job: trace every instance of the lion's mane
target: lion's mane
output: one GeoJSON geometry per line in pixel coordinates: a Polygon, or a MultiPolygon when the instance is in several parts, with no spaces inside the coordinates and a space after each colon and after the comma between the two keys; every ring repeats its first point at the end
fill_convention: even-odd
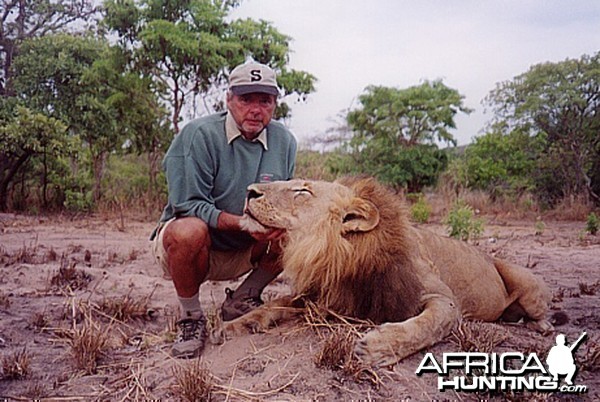
{"type": "Polygon", "coordinates": [[[306,227],[291,234],[284,251],[283,260],[286,272],[292,279],[297,292],[317,300],[327,307],[341,314],[371,320],[376,323],[402,321],[419,313],[422,307],[420,303],[423,287],[412,265],[410,240],[407,236],[408,223],[405,209],[397,196],[372,179],[356,178],[340,179],[339,183],[353,190],[354,196],[370,201],[377,207],[380,215],[379,225],[371,231],[348,233],[342,236],[339,226],[343,219],[343,212],[353,199],[346,194],[340,194],[328,215],[322,217],[316,227],[306,227]]]}

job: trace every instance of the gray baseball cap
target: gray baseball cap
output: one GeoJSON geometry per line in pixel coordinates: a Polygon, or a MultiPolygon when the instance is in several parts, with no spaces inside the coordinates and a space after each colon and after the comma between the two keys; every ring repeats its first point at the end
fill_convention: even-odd
{"type": "Polygon", "coordinates": [[[236,95],[242,95],[250,93],[265,93],[277,96],[279,95],[279,89],[277,85],[275,72],[271,68],[266,65],[254,62],[250,62],[238,66],[234,68],[229,77],[229,89],[236,95]]]}

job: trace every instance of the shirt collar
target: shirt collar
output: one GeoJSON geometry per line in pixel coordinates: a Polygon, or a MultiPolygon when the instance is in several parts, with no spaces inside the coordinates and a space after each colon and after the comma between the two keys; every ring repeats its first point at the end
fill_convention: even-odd
{"type": "MultiPolygon", "coordinates": [[[[230,144],[239,137],[243,138],[242,134],[237,125],[230,112],[226,116],[225,128],[227,140],[228,144],[230,144]]],[[[257,138],[251,142],[260,142],[263,146],[265,150],[268,150],[267,134],[267,130],[265,127],[260,133],[257,138]]]]}

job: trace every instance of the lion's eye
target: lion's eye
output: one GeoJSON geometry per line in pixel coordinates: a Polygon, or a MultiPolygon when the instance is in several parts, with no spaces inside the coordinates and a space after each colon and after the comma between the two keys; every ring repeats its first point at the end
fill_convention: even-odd
{"type": "Polygon", "coordinates": [[[307,196],[305,195],[311,196],[313,195],[312,191],[306,188],[297,188],[292,190],[294,193],[294,197],[301,196],[307,196]]]}

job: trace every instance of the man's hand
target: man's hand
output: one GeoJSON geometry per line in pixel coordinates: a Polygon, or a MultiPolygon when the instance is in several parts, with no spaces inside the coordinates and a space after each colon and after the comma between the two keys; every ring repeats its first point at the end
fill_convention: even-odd
{"type": "Polygon", "coordinates": [[[257,241],[262,242],[276,240],[282,237],[285,233],[285,229],[277,229],[265,227],[248,215],[241,216],[230,214],[226,212],[221,212],[218,219],[218,229],[223,230],[235,230],[247,232],[257,241]]]}
{"type": "Polygon", "coordinates": [[[243,215],[239,222],[240,224],[240,229],[248,233],[256,240],[260,242],[270,241],[278,239],[282,237],[285,233],[285,229],[268,228],[264,226],[257,221],[252,218],[248,215],[243,215]]]}
{"type": "Polygon", "coordinates": [[[248,215],[243,215],[239,221],[240,229],[251,234],[256,233],[265,234],[269,229],[264,226],[257,221],[252,218],[248,215]]]}

